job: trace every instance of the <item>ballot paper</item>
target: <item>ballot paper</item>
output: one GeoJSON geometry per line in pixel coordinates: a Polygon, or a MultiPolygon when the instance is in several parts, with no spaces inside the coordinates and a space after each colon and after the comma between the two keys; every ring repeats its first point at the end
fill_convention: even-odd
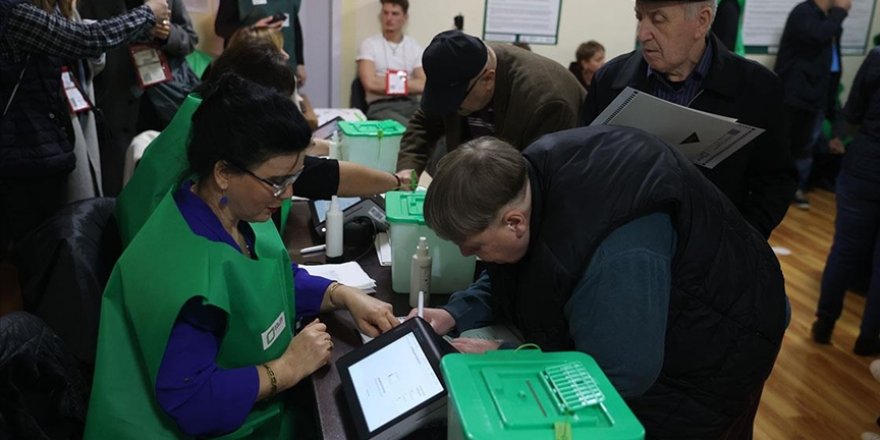
{"type": "Polygon", "coordinates": [[[657,136],[670,145],[676,148],[695,164],[708,168],[713,168],[766,130],[740,123],[731,118],[700,111],[669,102],[627,86],[591,124],[630,127],[637,128],[657,136]]]}
{"type": "Polygon", "coordinates": [[[342,284],[360,289],[366,293],[371,293],[375,292],[376,283],[361,267],[357,262],[346,262],[348,263],[336,264],[312,265],[301,265],[300,267],[305,270],[311,275],[315,276],[319,276],[336,281],[342,284]]]}

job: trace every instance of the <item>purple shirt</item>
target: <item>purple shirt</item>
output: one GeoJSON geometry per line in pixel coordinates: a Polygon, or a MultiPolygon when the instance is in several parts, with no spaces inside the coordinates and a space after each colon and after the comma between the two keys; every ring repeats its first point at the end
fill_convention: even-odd
{"type": "MultiPolygon", "coordinates": [[[[252,366],[233,369],[221,369],[215,361],[226,327],[226,313],[217,307],[202,305],[200,298],[192,298],[183,306],[174,325],[157,375],[156,394],[159,405],[175,421],[182,432],[191,436],[214,436],[230,432],[241,426],[256,400],[259,388],[258,370],[252,366]]],[[[194,233],[212,241],[225,243],[240,251],[239,247],[207,205],[190,191],[193,182],[185,181],[174,195],[174,199],[185,220],[194,233]]],[[[291,267],[297,292],[295,296],[297,318],[318,314],[325,290],[333,281],[324,278],[312,276],[292,262],[291,267]]],[[[249,224],[241,221],[239,228],[249,248],[253,248],[255,236],[249,224]]]]}

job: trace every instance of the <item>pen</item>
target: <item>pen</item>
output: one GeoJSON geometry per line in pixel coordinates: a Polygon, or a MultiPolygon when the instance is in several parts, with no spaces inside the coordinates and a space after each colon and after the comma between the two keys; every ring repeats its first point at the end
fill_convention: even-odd
{"type": "Polygon", "coordinates": [[[424,308],[424,291],[419,291],[418,302],[418,317],[423,318],[424,318],[423,314],[424,308]]]}
{"type": "Polygon", "coordinates": [[[314,253],[315,252],[324,251],[326,247],[326,244],[323,244],[319,245],[302,248],[300,251],[300,254],[314,253]]]}

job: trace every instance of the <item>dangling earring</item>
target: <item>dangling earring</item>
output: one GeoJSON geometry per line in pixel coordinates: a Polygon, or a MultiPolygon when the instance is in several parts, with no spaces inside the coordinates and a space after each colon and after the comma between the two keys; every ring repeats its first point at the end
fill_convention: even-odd
{"type": "Polygon", "coordinates": [[[228,203],[228,199],[224,192],[219,201],[219,205],[221,208],[225,207],[228,203]]]}

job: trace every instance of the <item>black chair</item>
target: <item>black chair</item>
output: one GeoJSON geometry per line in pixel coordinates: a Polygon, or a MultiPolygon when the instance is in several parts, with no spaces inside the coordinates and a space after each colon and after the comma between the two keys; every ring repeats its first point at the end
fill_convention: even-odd
{"type": "Polygon", "coordinates": [[[64,208],[51,218],[26,235],[17,245],[15,254],[20,276],[24,309],[45,321],[64,342],[67,348],[77,358],[84,376],[90,385],[94,366],[102,294],[113,267],[121,252],[121,243],[114,215],[115,198],[96,198],[76,202],[64,208]]]}
{"type": "Polygon", "coordinates": [[[357,76],[353,80],[351,84],[351,89],[349,105],[352,108],[356,108],[360,110],[365,114],[366,114],[368,106],[366,99],[366,93],[365,89],[357,76]]]}

